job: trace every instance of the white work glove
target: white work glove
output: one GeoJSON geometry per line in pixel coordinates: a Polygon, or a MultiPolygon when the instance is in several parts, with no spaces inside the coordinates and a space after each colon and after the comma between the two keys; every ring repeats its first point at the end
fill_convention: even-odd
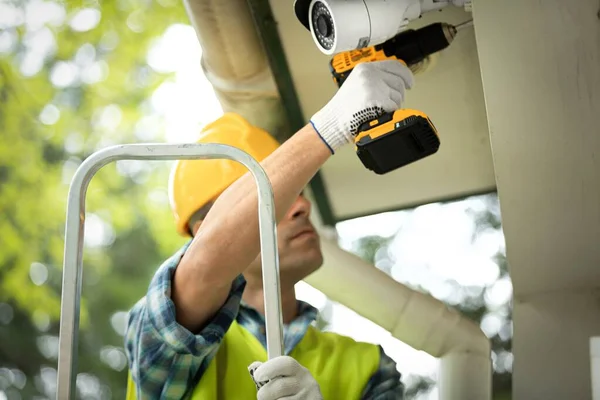
{"type": "Polygon", "coordinates": [[[400,108],[405,96],[405,90],[412,87],[414,79],[411,70],[399,61],[393,60],[386,60],[374,62],[364,62],[357,65],[331,100],[311,118],[312,125],[333,152],[345,144],[352,143],[359,127],[363,123],[377,118],[386,112],[392,112],[400,108]]]}
{"type": "Polygon", "coordinates": [[[248,368],[251,375],[258,388],[257,400],[276,400],[280,399],[293,400],[324,400],[318,384],[309,371],[293,358],[288,356],[278,356],[264,363],[258,362],[252,363],[248,368]]]}

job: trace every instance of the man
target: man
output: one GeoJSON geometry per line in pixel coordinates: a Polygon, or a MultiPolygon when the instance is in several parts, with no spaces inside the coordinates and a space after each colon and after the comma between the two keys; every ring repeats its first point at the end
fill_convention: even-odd
{"type": "Polygon", "coordinates": [[[319,268],[323,261],[318,237],[309,220],[310,204],[302,195],[303,189],[323,164],[342,146],[353,143],[353,136],[362,123],[400,108],[406,88],[411,88],[413,78],[409,69],[399,62],[390,60],[358,65],[329,103],[314,115],[309,123],[280,146],[265,132],[252,126],[238,116],[227,114],[205,128],[200,141],[233,145],[247,152],[261,163],[272,183],[278,232],[285,355],[267,361],[265,348],[264,309],[260,257],[257,192],[252,176],[238,163],[225,160],[205,160],[183,161],[176,164],[170,179],[170,196],[179,232],[193,237],[186,245],[159,268],[145,296],[131,309],[126,334],[126,348],[130,369],[128,399],[151,399],[281,399],[398,399],[403,397],[403,388],[395,364],[378,346],[358,342],[337,334],[320,332],[311,325],[317,315],[314,308],[295,299],[294,285],[319,268]],[[260,382],[258,393],[254,382],[260,382]]]}

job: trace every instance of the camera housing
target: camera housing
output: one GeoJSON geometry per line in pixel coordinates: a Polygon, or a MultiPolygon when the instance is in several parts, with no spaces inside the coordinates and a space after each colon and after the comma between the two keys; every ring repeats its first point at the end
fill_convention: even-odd
{"type": "Polygon", "coordinates": [[[317,47],[322,53],[330,55],[349,50],[354,50],[379,44],[393,37],[405,29],[407,24],[412,20],[419,18],[425,12],[439,10],[450,4],[463,6],[471,2],[467,0],[322,0],[296,0],[294,4],[295,13],[298,19],[310,32],[317,47]]]}

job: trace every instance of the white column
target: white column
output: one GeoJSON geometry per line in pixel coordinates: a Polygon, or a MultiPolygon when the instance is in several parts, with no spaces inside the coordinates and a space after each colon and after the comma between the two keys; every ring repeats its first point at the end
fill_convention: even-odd
{"type": "Polygon", "coordinates": [[[592,391],[592,400],[600,400],[600,336],[590,338],[590,353],[591,369],[592,391]]]}
{"type": "Polygon", "coordinates": [[[600,25],[598,0],[473,0],[473,9],[476,37],[481,70],[510,271],[514,285],[514,361],[513,400],[556,399],[591,399],[590,337],[600,335],[600,25]]]}

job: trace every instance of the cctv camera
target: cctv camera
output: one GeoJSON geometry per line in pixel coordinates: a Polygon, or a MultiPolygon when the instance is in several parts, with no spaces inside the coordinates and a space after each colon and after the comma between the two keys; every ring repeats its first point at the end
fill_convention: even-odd
{"type": "Polygon", "coordinates": [[[379,44],[395,36],[405,28],[409,21],[416,19],[424,12],[441,9],[450,3],[457,5],[469,2],[468,0],[296,0],[294,5],[296,16],[305,27],[310,30],[313,39],[320,51],[328,55],[350,50],[358,49],[379,44]]]}

